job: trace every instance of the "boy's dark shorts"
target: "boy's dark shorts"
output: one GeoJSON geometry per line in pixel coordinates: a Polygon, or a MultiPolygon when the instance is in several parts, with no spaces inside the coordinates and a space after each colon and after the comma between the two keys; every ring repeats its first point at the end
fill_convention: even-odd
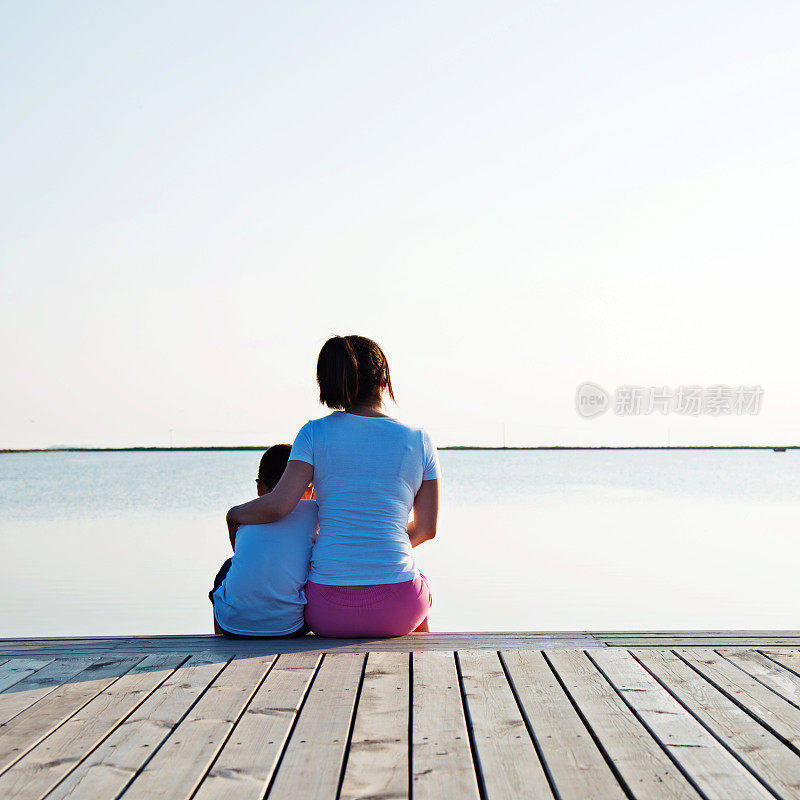
{"type": "MultiPolygon", "coordinates": [[[[232,633],[224,630],[217,620],[217,624],[225,637],[235,639],[278,639],[293,638],[303,636],[310,632],[308,626],[304,623],[301,628],[294,632],[288,634],[273,636],[252,636],[232,633]]],[[[232,559],[228,558],[222,565],[215,578],[213,587],[209,594],[209,599],[213,605],[213,594],[221,585],[231,567],[232,559]]]]}

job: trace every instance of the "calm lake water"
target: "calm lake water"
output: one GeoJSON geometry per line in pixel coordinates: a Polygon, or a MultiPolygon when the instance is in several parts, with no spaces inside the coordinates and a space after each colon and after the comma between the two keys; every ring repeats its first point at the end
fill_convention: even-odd
{"type": "MultiPolygon", "coordinates": [[[[797,564],[800,548],[800,455],[767,451],[583,451],[551,452],[445,451],[440,454],[444,477],[441,519],[438,538],[417,548],[418,562],[435,592],[431,620],[433,630],[506,630],[796,628],[800,625],[800,597],[797,564]]],[[[194,633],[211,631],[211,611],[207,596],[215,571],[230,552],[223,518],[227,508],[252,496],[260,452],[60,453],[0,455],[0,636],[194,633]]]]}

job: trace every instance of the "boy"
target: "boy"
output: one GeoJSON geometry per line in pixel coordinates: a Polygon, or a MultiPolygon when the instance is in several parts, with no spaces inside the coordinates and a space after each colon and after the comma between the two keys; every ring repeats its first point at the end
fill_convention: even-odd
{"type": "MultiPolygon", "coordinates": [[[[308,574],[311,552],[318,527],[316,503],[312,499],[312,490],[310,486],[293,511],[277,522],[260,525],[243,525],[230,537],[234,555],[222,565],[209,596],[213,606],[215,632],[232,638],[289,637],[305,635],[308,631],[303,615],[305,602],[304,588],[308,574]]],[[[262,457],[256,482],[258,495],[262,496],[275,488],[286,467],[291,448],[287,443],[269,447],[262,457]]]]}

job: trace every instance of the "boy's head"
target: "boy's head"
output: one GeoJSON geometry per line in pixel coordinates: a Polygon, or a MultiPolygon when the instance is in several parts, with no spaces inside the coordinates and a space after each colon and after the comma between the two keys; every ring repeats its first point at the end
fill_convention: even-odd
{"type": "MultiPolygon", "coordinates": [[[[286,468],[291,450],[290,444],[276,444],[267,449],[262,456],[259,467],[258,476],[256,480],[258,497],[262,496],[272,491],[278,483],[286,468]]],[[[307,499],[314,495],[310,486],[303,495],[307,499]]]]}
{"type": "Polygon", "coordinates": [[[258,475],[256,481],[259,497],[273,490],[279,481],[286,467],[291,449],[289,444],[277,444],[268,448],[261,457],[258,475]]]}

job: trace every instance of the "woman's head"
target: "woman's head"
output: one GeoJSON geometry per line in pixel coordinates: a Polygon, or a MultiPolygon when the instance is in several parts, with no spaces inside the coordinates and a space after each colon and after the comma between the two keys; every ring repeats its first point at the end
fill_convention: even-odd
{"type": "Polygon", "coordinates": [[[320,352],[317,365],[317,379],[320,390],[320,402],[333,409],[345,410],[355,404],[378,401],[385,390],[394,401],[393,392],[387,359],[379,345],[369,338],[354,335],[332,337],[323,346],[320,352]]]}

